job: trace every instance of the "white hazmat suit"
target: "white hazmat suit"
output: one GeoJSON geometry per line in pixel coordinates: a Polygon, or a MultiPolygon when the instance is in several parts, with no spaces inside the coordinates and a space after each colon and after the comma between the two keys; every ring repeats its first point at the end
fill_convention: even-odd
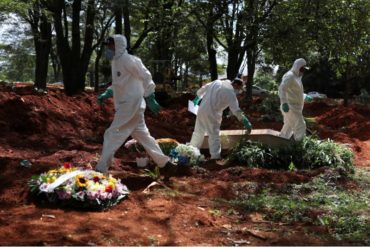
{"type": "Polygon", "coordinates": [[[306,65],[306,61],[302,58],[298,58],[294,63],[291,69],[286,73],[284,75],[278,91],[281,105],[281,110],[283,117],[284,124],[280,132],[280,136],[289,139],[293,135],[295,140],[299,141],[303,139],[306,131],[306,124],[302,113],[304,105],[304,91],[302,81],[302,77],[303,73],[299,70],[306,65]],[[284,112],[282,106],[284,103],[288,104],[289,108],[288,112],[284,112]]]}
{"type": "Polygon", "coordinates": [[[199,107],[194,130],[190,144],[198,148],[200,148],[204,140],[204,135],[207,133],[209,137],[208,142],[211,159],[221,159],[220,128],[223,110],[229,107],[232,113],[237,117],[239,121],[242,121],[242,111],[239,107],[239,104],[233,87],[230,80],[216,80],[209,83],[200,88],[197,92],[197,96],[203,99],[199,107]]]}
{"type": "Polygon", "coordinates": [[[127,43],[126,38],[121,35],[114,35],[115,53],[112,62],[112,86],[115,111],[114,119],[109,128],[105,131],[102,155],[95,169],[101,172],[106,172],[111,164],[115,153],[118,149],[126,140],[130,135],[140,143],[156,164],[160,167],[164,167],[169,160],[168,156],[164,155],[154,138],[150,134],[144,120],[144,113],[146,106],[144,98],[154,93],[155,86],[150,73],[139,58],[131,55],[126,51],[127,43]]]}

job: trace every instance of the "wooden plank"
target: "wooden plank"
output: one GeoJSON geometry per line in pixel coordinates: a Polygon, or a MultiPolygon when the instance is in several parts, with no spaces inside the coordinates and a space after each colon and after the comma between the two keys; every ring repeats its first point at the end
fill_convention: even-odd
{"type": "MultiPolygon", "coordinates": [[[[235,146],[235,144],[241,140],[241,139],[245,138],[252,141],[260,142],[274,148],[286,146],[291,144],[292,142],[288,139],[279,136],[280,132],[270,129],[255,129],[248,135],[246,130],[220,130],[221,148],[224,149],[230,149],[235,146]]],[[[208,142],[208,136],[206,135],[203,143],[201,149],[209,149],[208,142]]]]}

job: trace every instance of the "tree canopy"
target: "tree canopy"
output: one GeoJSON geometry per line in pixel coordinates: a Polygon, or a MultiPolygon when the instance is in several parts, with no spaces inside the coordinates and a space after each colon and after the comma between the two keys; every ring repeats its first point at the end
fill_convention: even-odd
{"type": "Polygon", "coordinates": [[[145,64],[150,70],[156,83],[165,83],[173,87],[181,85],[182,89],[215,79],[224,73],[230,80],[238,73],[242,64],[247,60],[249,82],[247,95],[251,96],[251,88],[256,68],[263,66],[278,66],[283,71],[289,69],[295,58],[304,57],[313,69],[304,78],[309,88],[335,95],[339,90],[346,99],[363,88],[369,90],[370,66],[369,62],[370,2],[366,0],[339,1],[335,0],[312,1],[298,0],[238,0],[234,1],[220,0],[168,0],[140,1],[118,0],[113,1],[99,0],[47,0],[18,1],[0,0],[0,20],[4,31],[0,43],[0,79],[12,81],[35,81],[35,87],[46,88],[46,83],[61,79],[64,83],[66,92],[69,96],[83,91],[86,85],[94,85],[97,91],[99,83],[105,83],[107,79],[105,72],[108,65],[102,58],[102,41],[108,36],[114,33],[122,33],[128,38],[128,51],[142,58],[145,64]],[[7,33],[3,28],[16,23],[7,23],[10,17],[17,20],[18,27],[11,28],[7,33]],[[223,64],[227,70],[219,71],[223,64]]]}

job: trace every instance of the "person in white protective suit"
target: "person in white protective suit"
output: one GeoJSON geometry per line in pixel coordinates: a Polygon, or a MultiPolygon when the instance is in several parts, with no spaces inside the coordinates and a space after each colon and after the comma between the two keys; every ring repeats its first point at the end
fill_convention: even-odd
{"type": "Polygon", "coordinates": [[[155,86],[150,73],[138,57],[128,54],[126,49],[127,45],[126,38],[122,35],[115,35],[109,38],[103,43],[106,45],[105,54],[106,58],[111,60],[112,74],[112,85],[102,94],[98,97],[98,101],[101,105],[106,98],[113,97],[115,112],[113,121],[108,129],[104,132],[104,140],[102,153],[95,170],[106,173],[111,164],[115,153],[118,149],[126,140],[130,136],[135,139],[142,145],[153,160],[165,173],[169,171],[175,172],[177,166],[171,162],[169,157],[163,154],[159,146],[149,132],[144,119],[144,112],[147,104],[154,113],[159,113],[160,107],[155,99],[154,90],[155,92],[155,86]]]}
{"type": "Polygon", "coordinates": [[[194,131],[191,139],[190,144],[198,148],[200,148],[204,140],[204,135],[207,133],[209,137],[208,142],[211,159],[221,159],[220,128],[222,120],[223,110],[229,107],[231,111],[244,125],[246,129],[250,132],[252,128],[252,125],[239,107],[239,105],[236,94],[243,90],[243,81],[239,78],[235,78],[233,82],[229,80],[216,80],[205,85],[198,90],[196,98],[193,101],[195,105],[198,105],[201,99],[198,111],[194,131]]]}
{"type": "Polygon", "coordinates": [[[309,96],[304,94],[304,91],[302,81],[303,72],[307,69],[306,65],[306,61],[302,58],[298,58],[300,59],[296,59],[291,69],[286,73],[284,75],[278,91],[280,99],[281,106],[281,110],[283,117],[284,124],[280,132],[280,136],[289,139],[293,136],[295,141],[300,141],[304,138],[306,131],[306,124],[302,113],[304,105],[304,101],[312,101],[312,98],[309,96]]]}

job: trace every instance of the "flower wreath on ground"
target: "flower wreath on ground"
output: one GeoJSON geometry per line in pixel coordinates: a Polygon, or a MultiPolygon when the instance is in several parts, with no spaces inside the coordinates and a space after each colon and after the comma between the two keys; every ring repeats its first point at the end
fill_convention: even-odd
{"type": "Polygon", "coordinates": [[[169,156],[171,157],[172,161],[178,164],[179,165],[189,165],[193,166],[198,165],[203,162],[205,161],[205,156],[201,154],[199,149],[189,144],[180,144],[175,147],[177,148],[172,149],[169,156]]]}
{"type": "Polygon", "coordinates": [[[32,177],[29,181],[30,192],[38,197],[45,197],[50,202],[63,206],[67,206],[97,210],[102,210],[117,204],[128,195],[129,191],[125,185],[121,183],[120,179],[113,178],[112,175],[106,175],[85,167],[75,167],[70,163],[64,163],[64,165],[58,169],[48,170],[50,171],[32,177]]]}

